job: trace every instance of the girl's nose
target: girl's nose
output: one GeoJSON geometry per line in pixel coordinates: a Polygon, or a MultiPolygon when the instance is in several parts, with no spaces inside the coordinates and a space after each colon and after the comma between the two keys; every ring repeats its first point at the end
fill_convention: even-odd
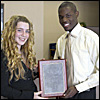
{"type": "Polygon", "coordinates": [[[26,36],[26,31],[24,29],[22,35],[25,36],[26,36]]]}

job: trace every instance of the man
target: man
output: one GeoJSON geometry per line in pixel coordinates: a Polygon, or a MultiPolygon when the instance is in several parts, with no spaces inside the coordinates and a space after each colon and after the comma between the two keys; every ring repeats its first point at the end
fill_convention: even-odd
{"type": "Polygon", "coordinates": [[[59,21],[62,26],[66,32],[58,39],[56,46],[56,51],[54,57],[54,59],[66,59],[67,61],[66,65],[67,69],[67,82],[68,88],[65,92],[63,97],[61,98],[82,99],[96,99],[96,86],[100,85],[99,84],[99,38],[96,33],[95,33],[92,31],[81,26],[78,21],[79,12],[78,12],[76,7],[73,3],[69,2],[63,2],[59,7],[58,11],[59,17],[59,21]]]}

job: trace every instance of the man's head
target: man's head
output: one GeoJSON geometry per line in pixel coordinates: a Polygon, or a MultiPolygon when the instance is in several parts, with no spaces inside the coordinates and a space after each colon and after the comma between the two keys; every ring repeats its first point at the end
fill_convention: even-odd
{"type": "Polygon", "coordinates": [[[59,21],[62,26],[65,30],[66,31],[70,31],[75,27],[78,22],[77,18],[79,14],[79,12],[78,12],[76,7],[73,3],[69,2],[63,2],[59,7],[58,11],[59,17],[59,21]]]}

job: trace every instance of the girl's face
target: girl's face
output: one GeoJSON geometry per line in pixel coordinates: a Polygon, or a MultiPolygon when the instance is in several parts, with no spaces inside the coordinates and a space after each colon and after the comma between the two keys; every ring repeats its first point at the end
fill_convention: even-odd
{"type": "Polygon", "coordinates": [[[25,44],[29,37],[30,30],[29,29],[29,24],[25,22],[18,22],[16,27],[15,40],[16,41],[18,46],[20,47],[25,44]]]}

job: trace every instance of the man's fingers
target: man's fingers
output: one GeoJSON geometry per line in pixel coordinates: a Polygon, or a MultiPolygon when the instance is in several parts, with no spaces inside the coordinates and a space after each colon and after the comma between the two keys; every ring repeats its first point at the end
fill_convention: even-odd
{"type": "Polygon", "coordinates": [[[34,67],[38,67],[38,64],[35,64],[34,67]]]}
{"type": "Polygon", "coordinates": [[[45,60],[45,58],[41,59],[44,60],[45,60]]]}

